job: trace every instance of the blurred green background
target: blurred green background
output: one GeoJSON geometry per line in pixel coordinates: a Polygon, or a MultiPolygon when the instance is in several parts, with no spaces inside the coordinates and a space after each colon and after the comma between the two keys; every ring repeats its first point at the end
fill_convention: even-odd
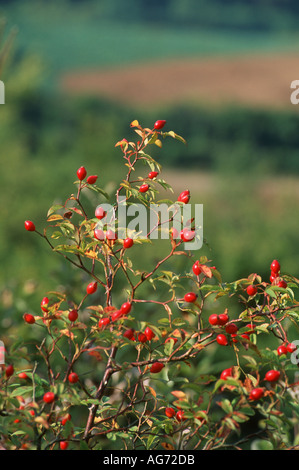
{"type": "MultiPolygon", "coordinates": [[[[187,188],[191,189],[193,203],[204,203],[204,235],[209,243],[196,256],[207,254],[228,282],[256,271],[267,280],[272,259],[280,259],[283,272],[290,272],[298,276],[299,120],[298,108],[290,103],[290,82],[298,78],[299,3],[295,0],[170,0],[164,1],[126,0],[72,1],[0,1],[0,14],[6,21],[3,43],[15,27],[18,31],[1,77],[5,84],[6,102],[0,109],[1,169],[0,279],[1,328],[5,330],[26,310],[39,313],[39,303],[45,292],[68,283],[70,271],[38,238],[24,230],[24,219],[33,220],[40,229],[44,226],[48,207],[64,200],[74,189],[77,167],[85,165],[89,174],[99,174],[99,185],[111,191],[111,183],[124,175],[120,151],[113,146],[119,139],[135,137],[128,124],[134,119],[150,128],[157,119],[167,119],[167,130],[172,129],[187,140],[188,145],[170,141],[154,153],[163,166],[163,177],[174,187],[175,195],[187,188]]],[[[153,265],[150,248],[142,252],[142,266],[153,265]]],[[[93,198],[90,202],[96,206],[102,199],[93,198]]],[[[136,250],[135,258],[140,263],[140,251],[136,250]]]]}

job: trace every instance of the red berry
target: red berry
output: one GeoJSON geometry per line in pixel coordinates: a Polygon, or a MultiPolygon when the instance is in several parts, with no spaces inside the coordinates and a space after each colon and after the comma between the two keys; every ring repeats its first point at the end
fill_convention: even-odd
{"type": "Polygon", "coordinates": [[[250,340],[250,338],[248,334],[244,333],[245,334],[241,334],[241,337],[246,340],[250,340]]]}
{"type": "Polygon", "coordinates": [[[213,314],[209,316],[209,323],[214,326],[218,325],[218,316],[217,314],[213,314]]]}
{"type": "Polygon", "coordinates": [[[127,314],[131,311],[132,305],[130,302],[126,302],[122,304],[121,309],[120,309],[123,314],[127,314]]]}
{"type": "Polygon", "coordinates": [[[288,352],[290,353],[294,353],[292,352],[296,351],[297,348],[295,344],[293,343],[289,343],[286,347],[288,352]]]}
{"type": "Polygon", "coordinates": [[[61,423],[63,427],[67,422],[68,421],[70,421],[71,420],[71,416],[72,415],[68,414],[66,415],[61,419],[61,423]]]}
{"type": "Polygon", "coordinates": [[[182,421],[186,420],[186,419],[184,415],[184,411],[182,410],[178,410],[176,414],[176,417],[177,421],[181,422],[182,421]]]}
{"type": "Polygon", "coordinates": [[[220,377],[220,379],[226,380],[227,378],[232,376],[232,367],[230,368],[224,369],[221,374],[220,377]]]}
{"type": "Polygon", "coordinates": [[[117,236],[113,230],[109,229],[108,231],[107,229],[106,235],[106,239],[109,240],[117,240],[117,236]]]}
{"type": "Polygon", "coordinates": [[[191,292],[187,293],[186,293],[184,297],[185,302],[192,303],[196,302],[197,296],[195,293],[191,292]]]}
{"type": "Polygon", "coordinates": [[[18,377],[21,379],[26,380],[28,379],[28,375],[24,372],[22,372],[18,374],[18,377]]]}
{"type": "Polygon", "coordinates": [[[127,329],[124,333],[123,336],[130,340],[134,338],[134,336],[135,330],[133,328],[129,328],[131,329],[127,329]]]}
{"type": "Polygon", "coordinates": [[[32,221],[26,220],[24,223],[25,229],[28,231],[35,231],[35,225],[32,221]]]}
{"type": "Polygon", "coordinates": [[[196,261],[193,265],[192,269],[194,274],[197,275],[199,275],[201,272],[202,271],[201,268],[199,261],[196,261]]]}
{"type": "Polygon", "coordinates": [[[128,238],[125,239],[123,243],[123,247],[126,249],[127,249],[133,246],[134,242],[133,239],[128,237],[128,238]]]}
{"type": "Polygon", "coordinates": [[[238,341],[236,337],[237,337],[237,334],[231,334],[231,338],[233,342],[233,343],[237,343],[238,341]]]}
{"type": "Polygon", "coordinates": [[[49,302],[49,301],[48,297],[44,297],[41,302],[41,307],[42,311],[47,312],[48,312],[48,307],[47,309],[49,302]]]}
{"type": "Polygon", "coordinates": [[[280,264],[277,260],[273,260],[271,264],[270,268],[272,272],[277,274],[278,272],[279,274],[280,268],[280,264]]]}
{"type": "Polygon", "coordinates": [[[216,340],[219,345],[223,345],[224,346],[228,345],[228,341],[226,336],[223,334],[219,334],[218,336],[217,334],[216,340]]]}
{"type": "Polygon", "coordinates": [[[265,380],[269,381],[270,382],[276,382],[280,377],[280,372],[276,370],[271,370],[267,372],[265,376],[265,380]]]}
{"type": "Polygon", "coordinates": [[[165,126],[166,122],[166,120],[157,120],[154,125],[154,127],[156,130],[160,130],[161,129],[165,126]]]}
{"type": "Polygon", "coordinates": [[[279,356],[284,355],[286,355],[288,352],[288,350],[286,346],[285,345],[281,345],[277,348],[277,352],[279,356]]]}
{"type": "Polygon", "coordinates": [[[264,390],[261,388],[255,388],[250,392],[249,399],[250,399],[255,401],[261,399],[264,395],[264,390]]]}
{"type": "Polygon", "coordinates": [[[287,288],[287,284],[286,281],[282,280],[280,280],[277,284],[277,286],[283,288],[287,288]]]}
{"type": "Polygon", "coordinates": [[[94,232],[94,238],[96,238],[98,240],[103,241],[105,238],[105,234],[103,230],[99,229],[95,229],[94,232]]]}
{"type": "Polygon", "coordinates": [[[164,364],[163,364],[159,362],[154,362],[150,368],[150,372],[153,373],[158,373],[164,368],[164,364]]]}
{"type": "Polygon", "coordinates": [[[170,418],[174,417],[176,413],[174,409],[171,407],[167,407],[165,410],[165,415],[169,418],[170,418]]]}
{"type": "Polygon", "coordinates": [[[8,377],[12,376],[14,372],[14,369],[13,364],[12,366],[11,364],[7,366],[5,370],[6,377],[8,377]]]}
{"type": "Polygon", "coordinates": [[[226,324],[228,322],[229,318],[227,314],[219,314],[218,317],[218,324],[222,326],[226,324]]]}
{"type": "Polygon", "coordinates": [[[187,228],[185,228],[181,231],[180,236],[181,240],[185,241],[183,242],[188,242],[192,240],[195,236],[195,232],[194,230],[190,230],[187,228]]]}
{"type": "Polygon", "coordinates": [[[46,392],[43,397],[43,401],[48,404],[52,403],[55,399],[55,394],[52,392],[46,392]]]}
{"type": "Polygon", "coordinates": [[[73,322],[77,320],[78,316],[78,311],[75,309],[71,310],[68,314],[68,319],[73,322]]]}
{"type": "Polygon", "coordinates": [[[82,165],[77,171],[77,176],[80,181],[84,180],[84,178],[85,178],[87,174],[86,170],[82,165]]]}
{"type": "Polygon", "coordinates": [[[35,318],[32,314],[26,313],[25,313],[23,317],[25,322],[29,324],[34,324],[35,322],[35,318]]]}
{"type": "Polygon", "coordinates": [[[186,190],[181,193],[180,194],[177,200],[179,202],[184,202],[182,203],[187,204],[189,201],[191,196],[190,195],[190,191],[188,190],[186,190]]]}
{"type": "Polygon", "coordinates": [[[170,230],[170,234],[172,239],[176,239],[179,238],[179,234],[176,228],[174,227],[173,226],[170,230]]]}
{"type": "Polygon", "coordinates": [[[96,292],[97,288],[97,282],[91,282],[86,288],[87,295],[88,294],[92,294],[96,292]]]}
{"type": "Polygon", "coordinates": [[[104,218],[107,214],[107,212],[100,206],[98,206],[95,211],[95,217],[99,219],[100,220],[104,218]]]}
{"type": "Polygon", "coordinates": [[[116,321],[121,318],[124,314],[121,310],[118,310],[114,312],[111,315],[111,320],[112,322],[116,321]]]}
{"type": "Polygon", "coordinates": [[[80,377],[76,374],[78,373],[72,372],[71,372],[68,377],[68,381],[73,384],[74,383],[78,382],[79,378],[80,377]]]}
{"type": "Polygon", "coordinates": [[[142,184],[139,188],[139,192],[144,193],[148,191],[149,187],[150,186],[146,183],[142,184]]]}
{"type": "Polygon", "coordinates": [[[67,441],[60,441],[59,445],[61,450],[66,450],[68,448],[69,444],[69,442],[67,441]]]}
{"type": "Polygon", "coordinates": [[[147,342],[148,338],[147,337],[144,333],[139,333],[138,336],[138,341],[142,343],[143,343],[147,342]]]}
{"type": "Polygon", "coordinates": [[[255,286],[251,285],[250,284],[247,288],[247,293],[249,296],[253,296],[256,295],[257,291],[257,288],[255,286]]]}
{"type": "Polygon", "coordinates": [[[152,328],[146,327],[144,333],[146,336],[148,341],[150,341],[155,337],[155,333],[150,329],[152,328]]]}
{"type": "Polygon", "coordinates": [[[98,176],[96,175],[92,175],[87,178],[87,183],[90,184],[94,184],[97,180],[98,176]]]}
{"type": "Polygon", "coordinates": [[[269,279],[272,284],[273,284],[278,277],[278,274],[271,272],[270,278],[269,279]]]}
{"type": "Polygon", "coordinates": [[[149,173],[148,176],[150,179],[153,179],[158,176],[159,173],[155,171],[153,171],[149,173]]]}
{"type": "Polygon", "coordinates": [[[237,325],[234,323],[230,323],[232,324],[227,325],[225,328],[226,333],[230,334],[234,334],[237,333],[238,329],[237,325]]]}
{"type": "Polygon", "coordinates": [[[98,327],[101,328],[102,328],[108,325],[109,323],[110,325],[110,318],[108,317],[103,317],[105,318],[101,318],[98,323],[98,327]]]}

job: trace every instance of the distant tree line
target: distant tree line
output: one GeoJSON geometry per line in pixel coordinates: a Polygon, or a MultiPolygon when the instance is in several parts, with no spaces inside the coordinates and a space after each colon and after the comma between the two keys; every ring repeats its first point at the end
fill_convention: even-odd
{"type": "MultiPolygon", "coordinates": [[[[52,0],[53,3],[79,5],[90,9],[93,14],[113,20],[163,23],[163,25],[176,25],[188,27],[216,28],[265,31],[269,30],[298,29],[299,9],[299,0],[150,0],[52,0]]],[[[0,0],[0,6],[20,2],[24,0],[0,0]]],[[[41,3],[49,0],[26,0],[41,3]]]]}

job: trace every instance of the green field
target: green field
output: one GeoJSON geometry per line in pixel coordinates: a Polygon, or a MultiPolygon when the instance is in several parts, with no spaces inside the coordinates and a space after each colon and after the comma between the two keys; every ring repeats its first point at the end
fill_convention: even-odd
{"type": "Polygon", "coordinates": [[[219,56],[230,54],[243,54],[255,52],[260,54],[271,52],[298,51],[299,32],[293,31],[268,31],[228,30],[199,27],[188,28],[183,25],[177,25],[128,21],[106,19],[94,5],[86,8],[85,1],[81,6],[76,4],[71,8],[66,2],[36,2],[23,2],[5,6],[2,10],[8,21],[9,26],[15,25],[19,30],[16,45],[17,49],[39,55],[49,69],[51,80],[55,80],[55,76],[64,71],[89,67],[103,67],[169,58],[219,56]]]}

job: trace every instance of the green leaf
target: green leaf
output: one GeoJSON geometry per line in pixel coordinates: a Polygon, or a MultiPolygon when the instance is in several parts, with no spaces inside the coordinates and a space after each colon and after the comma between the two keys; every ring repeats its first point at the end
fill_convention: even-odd
{"type": "Polygon", "coordinates": [[[48,211],[47,216],[48,217],[52,214],[58,210],[60,210],[64,208],[64,206],[60,204],[55,204],[50,207],[48,211]]]}
{"type": "Polygon", "coordinates": [[[229,414],[233,413],[233,408],[229,400],[228,399],[224,399],[224,400],[218,403],[218,405],[222,408],[225,413],[229,414]]]}

